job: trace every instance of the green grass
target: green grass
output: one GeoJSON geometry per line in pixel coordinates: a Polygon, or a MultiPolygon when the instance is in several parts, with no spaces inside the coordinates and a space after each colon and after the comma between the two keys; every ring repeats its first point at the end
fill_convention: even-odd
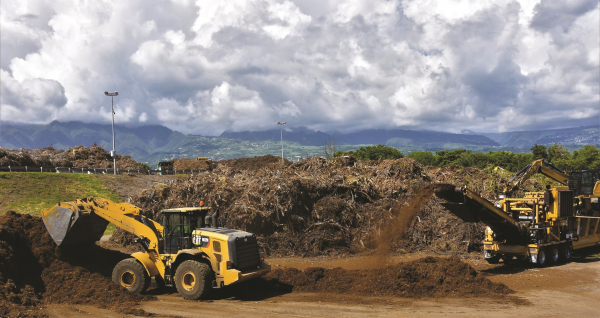
{"type": "MultiPolygon", "coordinates": [[[[121,202],[116,192],[105,189],[100,175],[76,174],[36,173],[31,172],[23,173],[14,173],[4,172],[0,174],[0,216],[11,210],[23,214],[30,214],[36,216],[41,216],[40,211],[51,207],[55,205],[59,202],[71,201],[82,198],[89,197],[102,197],[117,202],[121,202]]],[[[105,234],[111,234],[114,230],[114,225],[110,224],[105,234]]]]}

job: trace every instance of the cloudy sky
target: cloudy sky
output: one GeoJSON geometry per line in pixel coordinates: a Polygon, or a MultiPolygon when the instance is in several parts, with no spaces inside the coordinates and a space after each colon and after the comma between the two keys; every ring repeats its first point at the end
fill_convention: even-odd
{"type": "Polygon", "coordinates": [[[367,128],[404,128],[459,132],[465,129],[481,132],[494,132],[597,124],[600,117],[600,11],[599,0],[548,1],[462,0],[447,1],[305,0],[301,1],[277,0],[97,0],[91,1],[25,0],[1,2],[1,120],[28,123],[75,120],[110,123],[110,98],[104,96],[103,91],[118,91],[115,122],[123,124],[160,124],[184,133],[217,135],[226,130],[260,130],[276,128],[276,121],[327,131],[350,131],[367,128]]]}

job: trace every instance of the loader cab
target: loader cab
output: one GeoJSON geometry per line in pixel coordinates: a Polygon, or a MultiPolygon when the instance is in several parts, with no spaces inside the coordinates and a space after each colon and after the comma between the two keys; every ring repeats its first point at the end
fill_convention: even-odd
{"type": "Polygon", "coordinates": [[[206,226],[204,220],[208,212],[211,210],[210,207],[190,207],[188,208],[184,208],[168,209],[160,211],[162,214],[162,224],[164,228],[163,237],[163,253],[170,254],[175,254],[180,250],[193,248],[192,233],[196,228],[202,228],[206,226]]]}
{"type": "Polygon", "coordinates": [[[600,170],[575,170],[570,172],[570,178],[568,183],[570,190],[575,191],[575,196],[582,195],[589,195],[593,194],[593,190],[597,182],[600,181],[600,170]]]}

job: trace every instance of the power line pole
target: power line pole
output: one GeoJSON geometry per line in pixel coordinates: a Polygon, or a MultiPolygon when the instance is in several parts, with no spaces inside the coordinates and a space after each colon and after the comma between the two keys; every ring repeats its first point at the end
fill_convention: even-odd
{"type": "Polygon", "coordinates": [[[118,96],[118,92],[110,93],[109,94],[106,90],[104,95],[112,97],[111,98],[111,103],[112,123],[113,143],[113,150],[111,153],[112,158],[113,156],[114,166],[114,175],[117,175],[116,157],[115,142],[115,138],[114,117],[114,113],[115,115],[114,108],[114,102],[113,100],[114,96],[118,96]]]}
{"type": "Polygon", "coordinates": [[[276,122],[278,123],[276,124],[281,126],[281,141],[282,157],[281,155],[282,159],[282,165],[284,164],[284,160],[283,143],[283,135],[282,133],[283,129],[283,125],[284,125],[288,122],[276,122]]]}

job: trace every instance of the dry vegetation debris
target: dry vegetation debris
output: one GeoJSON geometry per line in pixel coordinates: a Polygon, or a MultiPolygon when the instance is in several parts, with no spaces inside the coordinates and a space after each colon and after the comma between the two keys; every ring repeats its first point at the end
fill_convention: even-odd
{"type": "Polygon", "coordinates": [[[215,164],[212,160],[199,160],[187,158],[181,158],[179,159],[173,159],[173,164],[174,170],[195,170],[208,171],[212,170],[215,164]]]}
{"type": "Polygon", "coordinates": [[[203,200],[219,211],[220,225],[244,230],[257,234],[260,244],[271,256],[309,256],[353,253],[377,248],[383,244],[395,251],[431,250],[458,253],[479,247],[483,238],[483,226],[479,224],[467,224],[445,210],[431,193],[432,185],[442,183],[466,185],[490,199],[496,197],[503,177],[474,168],[461,168],[454,166],[444,168],[424,167],[412,159],[373,161],[356,161],[352,157],[332,159],[312,158],[294,163],[287,162],[283,165],[269,156],[222,161],[212,171],[169,182],[144,191],[132,199],[132,203],[140,207],[153,218],[160,209],[197,205],[203,200]]]}
{"type": "MultiPolygon", "coordinates": [[[[63,150],[55,149],[51,147],[31,149],[9,149],[0,147],[0,166],[24,166],[47,167],[62,167],[85,168],[99,168],[104,169],[109,168],[113,168],[113,159],[108,152],[101,147],[94,144],[90,147],[79,146],[63,150]]],[[[142,169],[139,163],[130,157],[117,154],[118,169],[124,170],[131,169],[142,169]]]]}

